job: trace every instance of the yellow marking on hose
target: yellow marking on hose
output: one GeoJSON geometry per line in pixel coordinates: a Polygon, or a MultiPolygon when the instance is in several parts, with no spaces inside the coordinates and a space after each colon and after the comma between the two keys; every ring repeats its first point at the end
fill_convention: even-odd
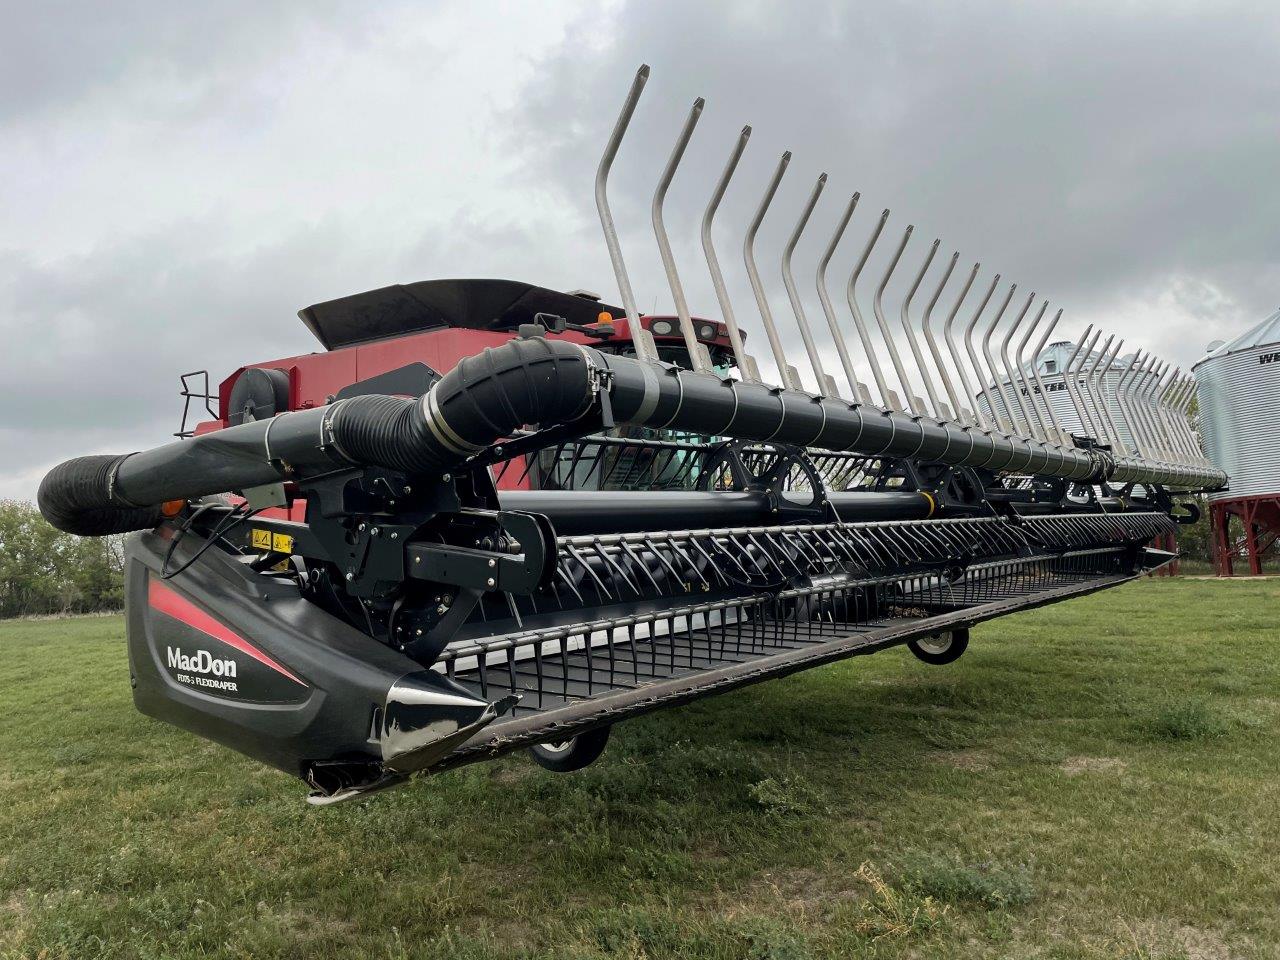
{"type": "Polygon", "coordinates": [[[921,495],[927,499],[929,503],[929,510],[925,518],[931,517],[936,512],[937,506],[937,502],[934,496],[930,493],[926,491],[920,491],[921,495]]]}

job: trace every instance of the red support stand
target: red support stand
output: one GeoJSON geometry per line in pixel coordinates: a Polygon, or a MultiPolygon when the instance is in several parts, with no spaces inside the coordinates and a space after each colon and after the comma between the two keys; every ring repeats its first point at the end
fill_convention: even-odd
{"type": "Polygon", "coordinates": [[[1277,543],[1280,538],[1280,494],[1248,497],[1214,502],[1211,506],[1212,537],[1215,565],[1219,576],[1228,577],[1235,575],[1236,560],[1247,561],[1249,575],[1257,576],[1264,572],[1264,563],[1272,562],[1280,558],[1277,543]],[[1230,520],[1234,517],[1238,519],[1241,531],[1238,536],[1232,534],[1230,520]]]}

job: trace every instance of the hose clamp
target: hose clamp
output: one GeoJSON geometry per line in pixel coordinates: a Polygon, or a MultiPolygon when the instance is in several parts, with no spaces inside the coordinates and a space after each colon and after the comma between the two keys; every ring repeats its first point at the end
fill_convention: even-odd
{"type": "Polygon", "coordinates": [[[484,444],[472,444],[461,437],[448,425],[437,403],[434,389],[424,394],[421,403],[423,417],[428,427],[439,442],[450,451],[461,456],[469,456],[485,448],[484,444]]]}

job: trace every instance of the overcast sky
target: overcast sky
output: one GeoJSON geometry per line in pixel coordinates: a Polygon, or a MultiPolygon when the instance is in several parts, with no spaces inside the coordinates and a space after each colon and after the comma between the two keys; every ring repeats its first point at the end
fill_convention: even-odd
{"type": "Polygon", "coordinates": [[[694,313],[717,315],[697,235],[701,209],[743,123],[755,131],[718,219],[717,239],[739,319],[764,367],[767,353],[740,259],[742,231],[782,150],[795,154],[757,247],[795,365],[804,359],[777,273],[781,247],[820,171],[831,178],[795,260],[809,318],[825,327],[812,285],[814,262],[853,190],[863,197],[830,272],[837,293],[883,207],[893,209],[881,255],[911,222],[916,230],[885,300],[893,310],[935,236],[944,242],[932,278],[956,249],[964,271],[976,261],[1065,310],[1060,332],[1072,337],[1090,322],[1189,366],[1211,340],[1241,332],[1280,304],[1280,9],[1273,3],[922,4],[906,3],[497,3],[45,2],[3,2],[0,45],[0,496],[30,498],[48,465],[75,454],[130,451],[163,442],[179,423],[178,374],[207,367],[217,382],[241,364],[318,348],[294,314],[303,305],[387,284],[448,276],[501,276],[618,298],[591,198],[598,154],[638,64],[654,70],[615,170],[613,201],[641,308],[672,311],[647,215],[654,184],[694,97],[708,105],[668,199],[667,222],[694,313]]]}

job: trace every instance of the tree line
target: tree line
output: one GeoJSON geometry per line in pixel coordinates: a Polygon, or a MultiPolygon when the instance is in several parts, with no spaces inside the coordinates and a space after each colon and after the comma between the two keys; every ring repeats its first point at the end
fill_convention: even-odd
{"type": "Polygon", "coordinates": [[[63,533],[49,525],[31,503],[4,499],[0,504],[0,618],[50,614],[86,613],[121,609],[123,605],[123,537],[81,538],[63,533]]]}

